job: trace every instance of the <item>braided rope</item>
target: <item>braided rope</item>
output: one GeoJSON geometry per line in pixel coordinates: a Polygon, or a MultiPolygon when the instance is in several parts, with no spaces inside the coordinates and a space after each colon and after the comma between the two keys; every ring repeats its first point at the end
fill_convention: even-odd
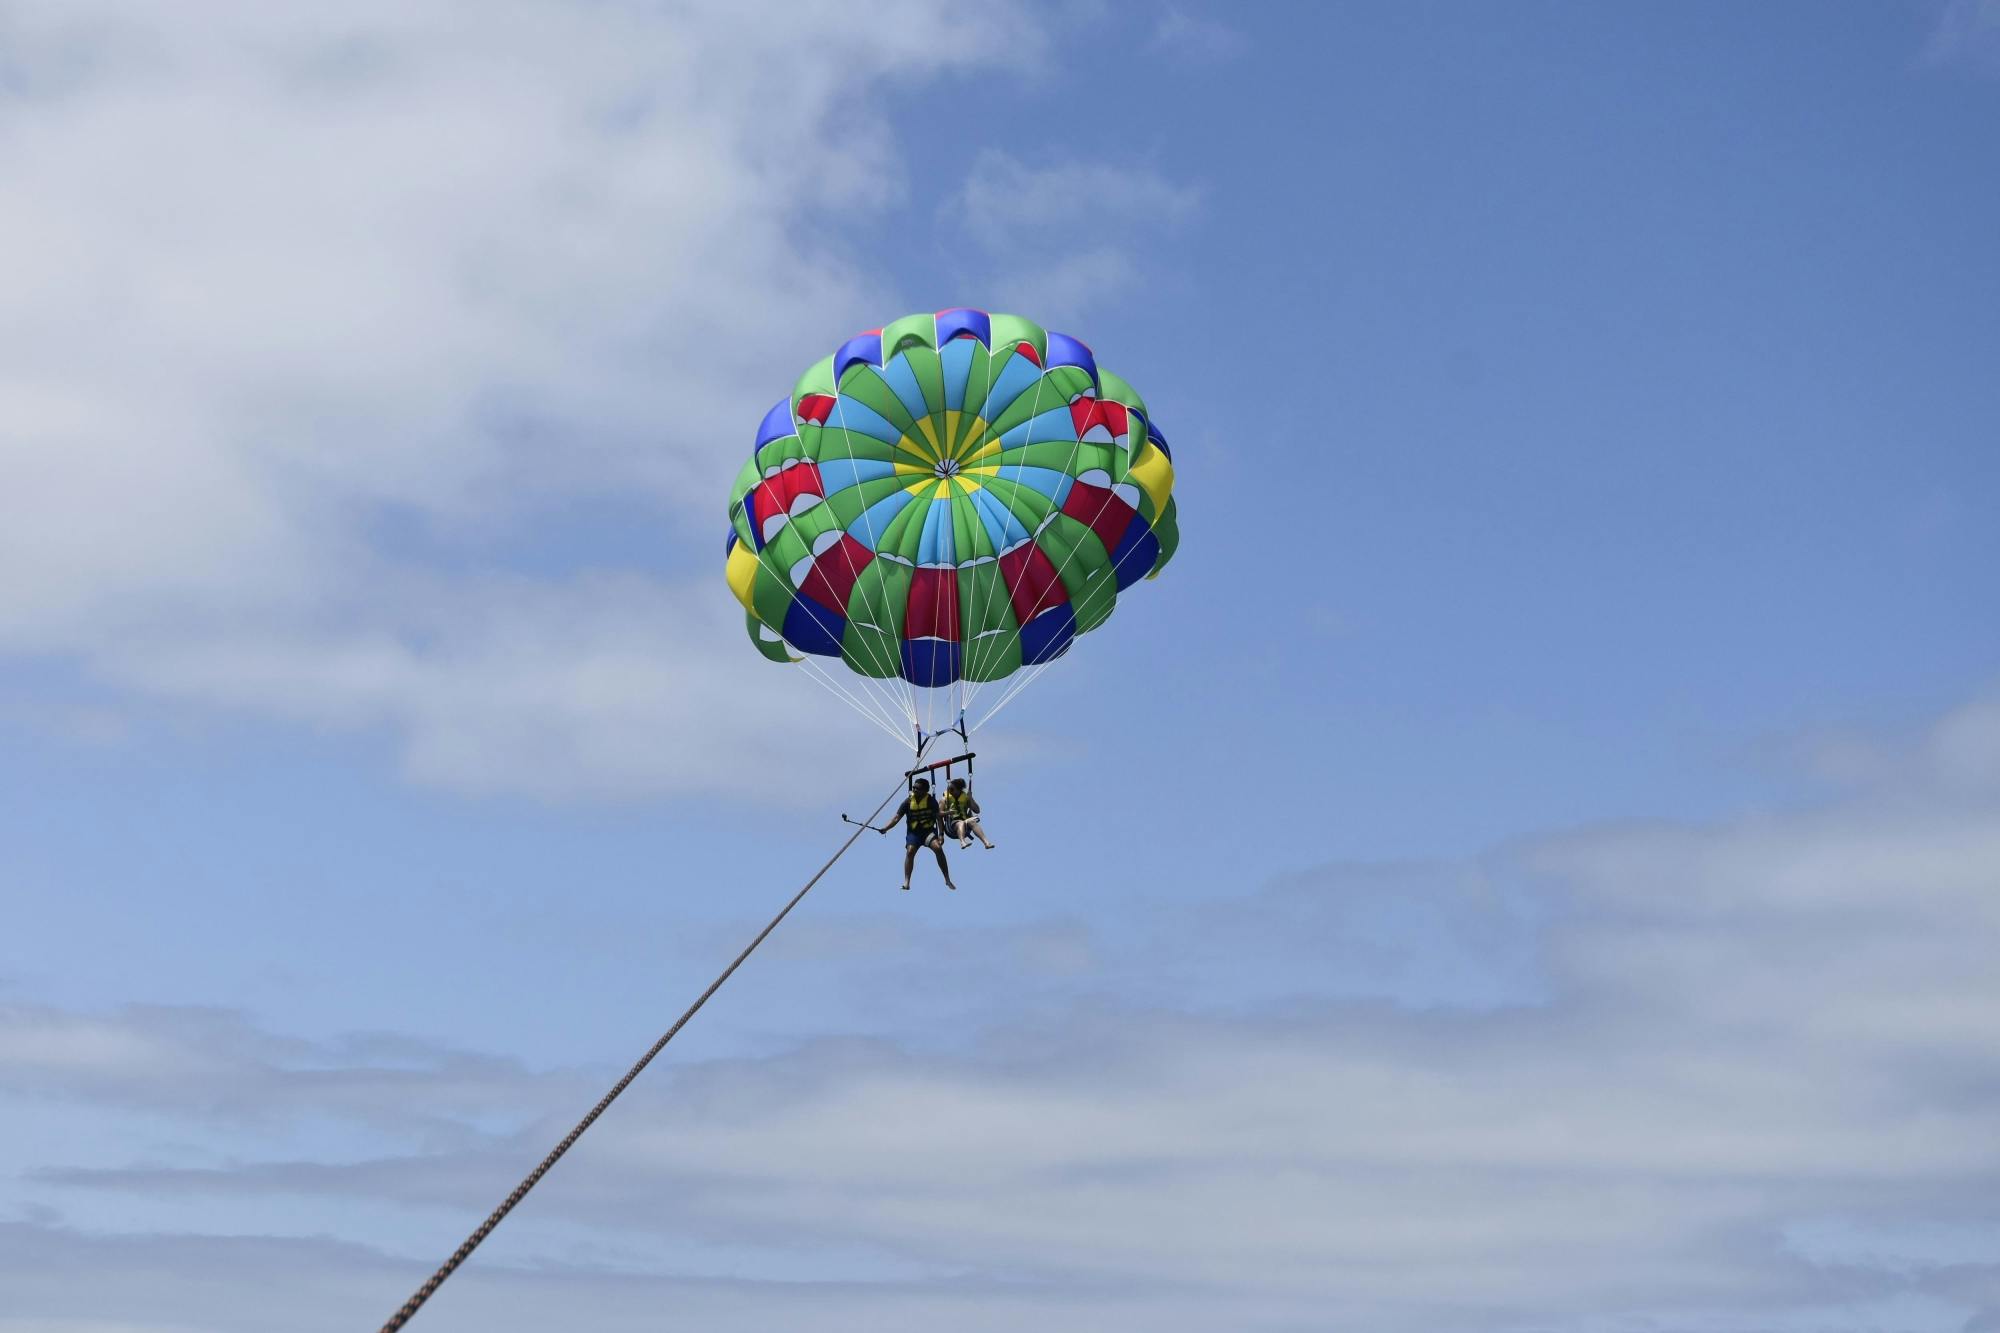
{"type": "Polygon", "coordinates": [[[863,830],[904,790],[901,780],[830,858],[720,974],[674,1024],[650,1048],[458,1248],[381,1328],[380,1333],[397,1333],[628,1086],[664,1048],[845,853],[863,830]]]}

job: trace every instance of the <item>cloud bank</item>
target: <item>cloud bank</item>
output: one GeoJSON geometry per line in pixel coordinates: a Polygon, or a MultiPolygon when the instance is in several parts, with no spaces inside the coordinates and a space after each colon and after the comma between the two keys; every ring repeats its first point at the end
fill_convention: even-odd
{"type": "MultiPolygon", "coordinates": [[[[92,679],[143,699],[385,733],[417,779],[462,788],[590,795],[685,791],[752,781],[757,761],[717,763],[716,720],[764,703],[745,688],[740,621],[715,575],[722,491],[771,396],[770,367],[804,365],[841,334],[798,313],[880,310],[890,295],[855,263],[837,220],[879,219],[904,188],[890,129],[873,107],[886,89],[1034,55],[1038,33],[1012,6],[946,7],[891,0],[862,25],[840,4],[789,4],[780,23],[727,4],[358,3],[322,14],[213,0],[163,8],[88,0],[10,8],[0,79],[0,653],[77,663],[92,679]],[[588,549],[608,528],[642,555],[592,560],[588,549]]],[[[779,705],[775,728],[810,746],[820,709],[779,705]]]]}
{"type": "MultiPolygon", "coordinates": [[[[1323,869],[1240,901],[1170,914],[1136,946],[1054,925],[991,941],[985,952],[1021,958],[1063,940],[1065,966],[965,978],[977,1041],[938,1044],[855,1028],[764,1056],[667,1065],[648,1076],[532,1199],[512,1240],[438,1306],[440,1327],[475,1327],[504,1307],[590,1310],[594,1327],[637,1327],[666,1307],[738,1326],[1003,1327],[1027,1318],[1107,1329],[1977,1329],[2000,1313],[2000,1141],[1994,1138],[2000,1019],[2000,800],[1974,709],[1945,720],[1912,753],[1949,756],[1826,808],[1686,827],[1606,826],[1537,838],[1462,865],[1323,869]],[[1199,984],[1264,955],[1284,961],[1277,993],[1229,997],[1199,984]],[[1178,1004],[1129,983],[1149,970],[1189,980],[1178,1004]],[[1458,939],[1526,936],[1501,967],[1458,939]],[[1486,984],[1459,988],[1437,963],[1494,971],[1486,984]]],[[[0,1029],[0,1084],[10,1095],[118,1114],[340,1118],[369,1144],[336,1160],[287,1151],[282,1132],[256,1154],[188,1162],[42,1163],[28,1175],[43,1220],[21,1222],[9,1255],[48,1254],[42,1267],[111,1265],[121,1281],[61,1294],[17,1259],[0,1276],[13,1308],[143,1327],[255,1328],[258,1315],[160,1278],[149,1248],[222,1267],[263,1244],[350,1324],[431,1256],[382,1252],[366,1234],[315,1240],[318,1220],[364,1204],[460,1231],[575,1116],[599,1071],[529,1071],[507,1061],[364,1039],[331,1047],[262,1033],[241,1019],[152,1010],[85,1016],[23,1006],[0,1029]],[[66,1210],[115,1199],[229,1210],[285,1200],[302,1224],[283,1242],[64,1228],[66,1210]],[[155,1302],[143,1319],[110,1295],[151,1284],[155,1302]]],[[[880,978],[921,977],[930,938],[862,925],[799,947],[880,978]]]]}

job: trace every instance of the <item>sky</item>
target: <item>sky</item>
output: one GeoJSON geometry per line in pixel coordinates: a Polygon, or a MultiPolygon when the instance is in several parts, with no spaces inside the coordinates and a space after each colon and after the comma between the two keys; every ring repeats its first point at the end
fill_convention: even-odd
{"type": "Polygon", "coordinates": [[[862,842],[417,1319],[413,1328],[1057,1329],[1558,1333],[2000,1333],[2000,246],[2000,6],[1989,0],[1872,3],[784,4],[395,0],[328,7],[33,0],[0,6],[0,1333],[238,1333],[375,1328],[684,1007],[896,779],[905,756],[796,672],[756,656],[720,572],[727,490],[768,404],[845,337],[911,311],[977,305],[1074,333],[1141,391],[1174,444],[1183,543],[1173,562],[977,737],[992,850],[955,853],[956,895],[876,838],[862,842]]]}

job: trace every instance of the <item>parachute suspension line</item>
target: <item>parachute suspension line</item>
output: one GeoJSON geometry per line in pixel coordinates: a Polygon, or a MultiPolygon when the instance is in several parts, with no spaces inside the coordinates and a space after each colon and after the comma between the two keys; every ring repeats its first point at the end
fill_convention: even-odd
{"type": "Polygon", "coordinates": [[[397,1333],[574,1144],[750,956],[851,847],[863,830],[905,790],[901,779],[871,813],[657,1041],[453,1253],[384,1324],[379,1333],[397,1333]]]}
{"type": "MultiPolygon", "coordinates": [[[[1047,370],[1044,365],[1042,375],[1038,376],[1030,411],[1027,419],[1029,432],[1032,433],[1032,422],[1040,415],[1042,394],[1048,382],[1047,370]]],[[[1029,567],[1029,562],[1024,560],[1012,583],[1006,587],[1010,608],[1016,604],[1016,595],[1029,567]]],[[[969,708],[978,697],[985,682],[976,682],[965,697],[964,706],[969,708]]],[[[1033,531],[1029,531],[1025,539],[1026,544],[1033,545],[1035,534],[1039,529],[1038,525],[1033,531]]],[[[1000,655],[1003,659],[1012,646],[1004,642],[1000,646],[1000,655]]],[[[1021,627],[1017,617],[1016,637],[1020,634],[1021,627]]],[[[1011,503],[1007,506],[1010,514],[1014,514],[1014,507],[1011,503]]],[[[1074,452],[1071,458],[1071,467],[1074,463],[1074,452]]],[[[996,458],[1002,457],[1001,453],[996,453],[996,458]]],[[[1002,474],[996,471],[996,477],[1002,474]]],[[[1081,442],[1079,437],[1078,448],[1081,442]]]]}
{"type": "Polygon", "coordinates": [[[973,725],[973,729],[985,726],[1008,704],[1033,683],[1052,665],[1056,658],[1038,664],[1028,672],[1010,683],[1004,694],[986,710],[973,725]]]}
{"type": "MultiPolygon", "coordinates": [[[[949,581],[955,603],[957,567],[954,563],[940,569],[940,576],[934,579],[933,608],[931,623],[933,630],[941,629],[943,603],[947,598],[946,589],[949,581]]],[[[926,692],[926,709],[925,730],[936,731],[935,718],[939,690],[932,688],[926,692]]],[[[944,691],[949,700],[951,682],[947,682],[944,691]]],[[[953,555],[957,555],[954,544],[953,555]]]]}
{"type": "MultiPolygon", "coordinates": [[[[1048,666],[1064,654],[1058,654],[1035,665],[1034,669],[1015,681],[1011,682],[1002,697],[981,719],[981,725],[1002,707],[1042,674],[1048,666]]],[[[1060,584],[1062,573],[1083,545],[1083,539],[1080,535],[1054,569],[1056,582],[1060,584]]],[[[1018,625],[1012,636],[1014,642],[1019,642],[1024,628],[1018,625]]],[[[1070,466],[1074,467],[1074,450],[1070,466]]],[[[1052,514],[1048,523],[1053,524],[1054,515],[1052,514]]],[[[1064,653],[1069,650],[1066,646],[1064,653]]]]}
{"type": "MultiPolygon", "coordinates": [[[[1008,685],[1000,701],[991,707],[980,719],[981,726],[1031,682],[1056,658],[1052,658],[1037,665],[1034,671],[1008,685]]],[[[1025,627],[1017,618],[1015,629],[1002,646],[1003,657],[1021,642],[1025,627]]],[[[1061,508],[1052,503],[1048,514],[1028,537],[1031,544],[1037,535],[1053,524],[1061,508]]],[[[1065,474],[1073,476],[1083,441],[1080,431],[1063,470],[1065,474]]],[[[1040,414],[1041,390],[1049,382],[1046,370],[1037,385],[1035,398],[1029,418],[1030,423],[1040,414]]],[[[1029,565],[1025,560],[1009,592],[1010,604],[1014,602],[1021,582],[1025,579],[1029,565]]],[[[1056,582],[1060,584],[1062,571],[1082,544],[1080,537],[1056,568],[1056,582]]]]}
{"type": "MultiPolygon", "coordinates": [[[[808,675],[823,688],[844,702],[865,720],[900,738],[900,731],[882,709],[878,702],[865,703],[840,685],[837,680],[812,660],[812,655],[801,653],[796,664],[806,668],[808,675]]],[[[758,616],[758,623],[778,634],[779,632],[758,616]]]]}
{"type": "MultiPolygon", "coordinates": [[[[851,677],[859,681],[859,687],[876,705],[891,730],[899,735],[903,724],[908,721],[909,710],[905,699],[882,681],[856,669],[851,677]]],[[[827,675],[833,676],[831,667],[820,667],[827,675]]]]}
{"type": "MultiPolygon", "coordinates": [[[[1046,671],[1049,666],[1070,650],[1066,646],[1062,653],[1051,657],[1035,665],[1033,669],[1010,683],[1000,699],[983,714],[976,725],[983,726],[1046,671]]],[[[1063,571],[1083,546],[1083,540],[1080,535],[1055,569],[1056,582],[1060,582],[1063,571]]],[[[1018,623],[1012,639],[1018,642],[1024,629],[1018,623]]],[[[1070,463],[1073,469],[1077,450],[1073,450],[1070,463]]],[[[1053,513],[1048,522],[1053,523],[1054,517],[1053,513]]],[[[1078,451],[1082,444],[1079,438],[1078,451]]]]}
{"type": "MultiPolygon", "coordinates": [[[[855,697],[842,687],[832,683],[831,676],[811,660],[815,655],[800,649],[800,662],[812,664],[817,677],[859,710],[863,707],[855,697]]],[[[795,595],[793,604],[803,606],[818,628],[832,638],[832,628],[815,608],[811,598],[795,595]]],[[[883,713],[875,720],[884,721],[893,733],[897,729],[885,719],[893,718],[893,711],[877,697],[870,679],[863,675],[864,690],[883,713]]],[[[757,553],[758,563],[788,586],[792,583],[787,572],[778,571],[771,562],[771,553],[769,547],[757,553]]],[[[771,626],[765,621],[766,626],[783,638],[783,631],[771,626]]]]}
{"type": "MultiPolygon", "coordinates": [[[[1055,658],[1049,658],[1029,674],[1009,682],[1002,690],[1003,698],[982,716],[981,725],[1040,673],[1055,658]]],[[[1025,626],[1017,617],[1015,630],[1004,640],[1001,649],[1003,656],[1016,650],[1024,635],[1025,626]]],[[[1054,523],[1061,507],[1052,502],[1049,511],[1037,525],[1029,538],[1030,543],[1054,523]]],[[[1083,441],[1079,433],[1066,460],[1063,472],[1073,477],[1083,441]]],[[[1021,584],[1026,579],[1029,563],[1024,561],[1013,585],[1009,589],[1010,605],[1015,600],[1021,584]]],[[[1047,373],[1037,383],[1036,396],[1030,416],[1031,421],[1040,415],[1041,392],[1048,382],[1047,373]]],[[[1062,569],[1078,547],[1073,544],[1069,553],[1055,570],[1055,582],[1060,586],[1062,569]]]]}
{"type": "Polygon", "coordinates": [[[806,667],[810,676],[824,688],[842,699],[867,721],[883,730],[894,739],[902,740],[902,729],[871,695],[871,705],[865,705],[841,685],[831,672],[812,660],[812,655],[806,654],[799,659],[800,664],[806,667]]]}
{"type": "MultiPolygon", "coordinates": [[[[856,672],[860,689],[872,703],[876,711],[873,715],[893,734],[900,734],[896,716],[904,710],[904,701],[888,688],[866,673],[856,672]]],[[[812,660],[817,655],[801,651],[801,660],[812,668],[817,677],[852,701],[853,697],[844,688],[831,683],[834,679],[830,670],[812,660]]],[[[795,592],[795,604],[803,604],[816,625],[831,638],[832,627],[815,608],[811,598],[795,592]]]]}
{"type": "MultiPolygon", "coordinates": [[[[976,694],[980,682],[968,675],[977,659],[983,669],[990,660],[981,653],[975,653],[976,641],[965,642],[964,631],[967,620],[962,608],[960,620],[963,649],[959,678],[956,683],[957,697],[957,713],[962,721],[967,708],[976,694]]],[[[992,609],[993,585],[1001,581],[997,579],[979,579],[980,588],[975,610],[969,622],[976,625],[984,625],[992,609]]],[[[997,571],[1000,552],[996,549],[991,558],[997,571]]]]}
{"type": "MultiPolygon", "coordinates": [[[[1027,420],[1029,433],[1032,433],[1032,423],[1040,415],[1042,395],[1048,381],[1047,369],[1044,365],[1043,372],[1037,379],[1030,411],[1027,420]]],[[[1029,562],[1024,560],[1020,569],[1011,584],[1005,585],[1010,609],[1016,604],[1016,595],[1029,567],[1029,562]]],[[[967,692],[963,701],[963,707],[969,709],[982,691],[983,686],[989,682],[975,682],[967,692]]],[[[1024,538],[1024,544],[1033,545],[1035,534],[1039,529],[1039,525],[1024,538]]],[[[1000,657],[1004,659],[1011,646],[1003,640],[1000,646],[1000,657]]],[[[1009,513],[1017,518],[1013,504],[1009,503],[1007,507],[1009,513]]],[[[1021,628],[1017,619],[1016,636],[1021,628]]],[[[996,454],[996,459],[1002,456],[1001,452],[996,454]]],[[[1002,474],[996,470],[996,477],[1002,474]]],[[[1072,454],[1071,465],[1075,462],[1072,454]]],[[[1022,527],[1027,531],[1027,524],[1022,527]]],[[[1000,581],[1006,583],[1004,579],[1000,581]]]]}
{"type": "MultiPolygon", "coordinates": [[[[887,730],[891,735],[900,736],[900,730],[895,724],[893,712],[872,692],[867,692],[868,702],[864,702],[839,683],[828,671],[813,660],[813,654],[800,650],[799,664],[807,668],[808,674],[826,689],[844,701],[865,719],[887,730]]],[[[782,632],[759,616],[759,622],[783,639],[782,632]]],[[[810,609],[810,599],[798,599],[808,602],[808,614],[819,620],[818,614],[810,609]]],[[[762,563],[764,556],[760,553],[758,558],[762,563]]]]}
{"type": "MultiPolygon", "coordinates": [[[[871,641],[867,649],[870,667],[882,671],[882,680],[893,680],[901,677],[901,662],[886,660],[887,649],[879,647],[871,641]]],[[[907,684],[899,691],[880,684],[879,689],[889,698],[892,711],[900,711],[909,724],[915,725],[916,715],[907,684]]],[[[850,463],[860,462],[853,449],[852,432],[845,422],[846,399],[837,393],[837,384],[833,411],[850,463]]],[[[866,519],[870,550],[879,555],[880,534],[872,517],[873,505],[865,505],[861,515],[866,519]]],[[[888,620],[886,598],[879,587],[875,588],[876,603],[868,609],[870,616],[888,620]]],[[[820,438],[824,439],[825,431],[823,427],[820,438]]]]}
{"type": "Polygon", "coordinates": [[[814,655],[802,651],[798,661],[806,670],[808,675],[830,693],[841,699],[866,720],[894,735],[900,734],[892,714],[888,712],[877,697],[872,694],[867,695],[866,702],[852,693],[828,670],[812,659],[814,655]]]}

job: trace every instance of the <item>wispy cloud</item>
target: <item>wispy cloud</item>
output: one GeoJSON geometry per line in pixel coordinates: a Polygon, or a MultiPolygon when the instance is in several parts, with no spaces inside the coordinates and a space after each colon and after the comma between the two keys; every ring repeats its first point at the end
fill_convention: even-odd
{"type": "Polygon", "coordinates": [[[1945,0],[1924,52],[1934,62],[1973,61],[2000,69],[2000,0],[1945,0]]]}
{"type": "Polygon", "coordinates": [[[1034,28],[1004,4],[965,11],[894,0],[861,26],[836,5],[796,5],[776,24],[716,3],[652,10],[446,0],[344,6],[338,17],[212,1],[164,10],[91,0],[10,9],[0,87],[9,119],[0,152],[0,653],[54,655],[122,688],[241,712],[382,727],[405,742],[410,772],[432,782],[544,792],[669,791],[731,768],[730,748],[704,745],[703,776],[680,756],[708,738],[673,729],[691,716],[725,717],[752,705],[743,672],[719,669],[720,643],[750,666],[738,622],[708,651],[728,600],[718,578],[721,493],[771,397],[770,368],[805,364],[835,335],[798,312],[876,309],[883,293],[843,257],[838,233],[797,224],[894,196],[901,170],[860,89],[1034,51],[1034,28]],[[384,520],[459,538],[490,569],[607,502],[652,525],[661,559],[616,578],[523,577],[508,595],[380,538],[384,520]],[[619,732],[651,735],[650,757],[615,743],[619,732]],[[540,711],[532,738],[515,722],[540,711]]]}
{"type": "Polygon", "coordinates": [[[940,210],[940,224],[967,237],[987,257],[986,270],[975,277],[983,289],[994,292],[994,303],[1049,321],[1075,320],[1095,306],[1118,299],[1141,284],[1142,270],[1133,253],[1136,241],[1190,219],[1200,207],[1200,193],[1147,168],[1071,159],[1029,162],[1004,152],[989,149],[976,158],[964,184],[940,210]]]}
{"type": "Polygon", "coordinates": [[[1105,229],[1150,222],[1175,222],[1188,216],[1198,204],[1198,192],[1174,184],[1149,169],[1076,161],[1031,165],[1011,155],[989,149],[976,160],[963,188],[948,206],[954,219],[977,239],[997,250],[1043,238],[1059,238],[1080,228],[1105,229]]]}
{"type": "Polygon", "coordinates": [[[1190,62],[1204,62],[1233,59],[1246,53],[1250,47],[1250,40],[1240,31],[1219,20],[1176,6],[1168,9],[1160,18],[1154,30],[1151,43],[1157,50],[1190,62]]]}
{"type": "Polygon", "coordinates": [[[177,1117],[193,1123],[292,1127],[316,1119],[346,1120],[396,1139],[459,1139],[494,1106],[516,1104],[541,1080],[516,1062],[389,1034],[358,1034],[335,1042],[313,1041],[271,1033],[233,1012],[195,1007],[135,1006],[106,1013],[85,1013],[34,1005],[0,1005],[0,1093],[58,1103],[96,1106],[177,1117]]]}
{"type": "Polygon", "coordinates": [[[1781,763],[1792,765],[1844,790],[1861,791],[1889,788],[1920,790],[1932,799],[1946,799],[2000,789],[2000,696],[1987,695],[1963,703],[1925,727],[1867,730],[1848,727],[1821,727],[1772,739],[1761,748],[1781,763]]]}
{"type": "Polygon", "coordinates": [[[318,623],[233,624],[199,639],[170,632],[146,635],[99,665],[105,679],[216,710],[242,709],[327,728],[382,728],[401,738],[405,772],[417,781],[463,791],[525,793],[552,799],[768,789],[768,775],[787,763],[813,763],[834,782],[859,774],[867,753],[826,718],[836,708],[800,679],[782,680],[778,671],[748,674],[741,609],[711,580],[589,575],[564,578],[403,578],[365,613],[318,623]]]}

